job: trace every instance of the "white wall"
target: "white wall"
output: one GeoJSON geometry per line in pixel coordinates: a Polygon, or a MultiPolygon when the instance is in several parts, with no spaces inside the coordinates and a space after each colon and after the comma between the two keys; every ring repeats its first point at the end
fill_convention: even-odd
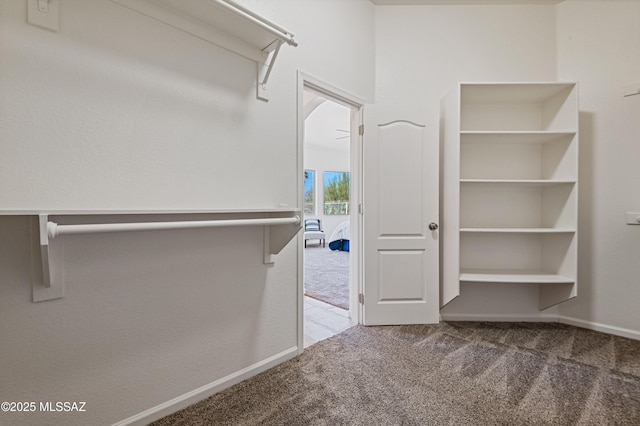
{"type": "MultiPolygon", "coordinates": [[[[254,63],[105,0],[62,0],[59,33],[54,33],[26,24],[26,0],[0,1],[0,150],[2,158],[21,158],[21,164],[0,168],[2,208],[37,208],[46,203],[48,208],[241,208],[274,206],[282,202],[295,207],[300,197],[296,132],[296,76],[299,69],[366,100],[374,97],[374,8],[367,0],[321,1],[276,0],[250,3],[269,18],[296,33],[299,48],[283,47],[270,81],[271,101],[265,104],[255,100],[254,63]],[[257,172],[248,189],[225,176],[257,172]],[[51,186],[53,193],[44,196],[38,185],[51,186]],[[329,17],[332,32],[325,33],[329,17]]],[[[112,424],[272,358],[295,353],[297,344],[299,240],[294,240],[278,255],[274,267],[262,265],[262,231],[258,229],[214,229],[200,232],[176,231],[64,237],[65,251],[66,297],[41,303],[31,303],[30,217],[0,215],[0,401],[87,401],[86,413],[0,413],[0,424],[112,424]]]]}
{"type": "Polygon", "coordinates": [[[560,314],[582,321],[633,330],[640,338],[640,310],[637,305],[640,298],[640,262],[640,226],[625,225],[625,212],[640,212],[640,145],[637,138],[640,133],[640,96],[623,98],[622,87],[629,83],[640,83],[640,3],[631,1],[567,1],[557,5],[558,79],[579,81],[580,128],[579,290],[578,298],[561,305],[560,314]]]}
{"type": "Polygon", "coordinates": [[[287,136],[265,144],[258,129],[270,129],[282,119],[274,119],[275,108],[286,109],[285,97],[275,96],[270,106],[254,101],[255,63],[147,18],[109,1],[86,2],[70,0],[61,2],[61,30],[55,33],[25,24],[26,1],[3,2],[2,75],[3,156],[0,160],[1,179],[0,195],[5,209],[134,209],[275,207],[282,203],[295,205],[296,198],[287,176],[295,170],[295,152],[291,152],[292,129],[282,133],[287,136]],[[270,155],[290,159],[282,173],[273,174],[273,185],[262,179],[252,179],[252,173],[266,174],[272,169],[261,159],[270,155]],[[239,183],[233,191],[222,175],[239,183]]]}
{"type": "MultiPolygon", "coordinates": [[[[28,162],[0,168],[3,209],[35,207],[44,200],[29,193],[37,182],[65,189],[46,199],[50,208],[108,208],[163,207],[168,193],[172,204],[206,208],[219,202],[233,208],[284,203],[295,205],[299,197],[296,142],[296,69],[303,71],[370,102],[376,89],[378,102],[365,113],[368,138],[376,124],[402,118],[429,125],[436,144],[439,100],[459,81],[579,80],[581,91],[581,184],[579,297],[550,312],[624,328],[638,329],[638,229],[624,225],[624,211],[640,210],[638,202],[638,98],[621,98],[621,84],[640,80],[639,3],[619,1],[565,2],[557,6],[482,6],[382,7],[375,9],[367,0],[243,0],[246,4],[294,32],[301,47],[283,48],[271,80],[272,101],[265,105],[254,100],[253,63],[129,11],[109,1],[62,0],[60,33],[52,33],[26,24],[26,0],[0,1],[0,153],[3,158],[33,158],[37,165],[51,159],[56,166],[48,176],[28,162]],[[222,172],[230,166],[215,153],[219,143],[238,155],[250,152],[240,171],[267,170],[251,191],[229,192],[222,172]],[[73,153],[68,159],[58,157],[57,148],[73,153]]],[[[86,414],[2,414],[2,424],[110,424],[136,414],[296,347],[298,240],[288,245],[270,268],[262,265],[260,230],[222,230],[71,237],[65,239],[66,298],[42,303],[31,303],[30,219],[23,216],[0,216],[0,401],[88,401],[86,414]]],[[[462,289],[463,294],[443,311],[450,314],[538,314],[534,288],[474,287],[462,289]]]]}
{"type": "Polygon", "coordinates": [[[350,172],[350,138],[336,140],[336,137],[344,137],[350,135],[335,129],[350,130],[350,108],[330,101],[326,101],[314,110],[305,121],[304,168],[315,171],[315,192],[316,196],[315,213],[307,216],[321,219],[326,236],[328,240],[336,226],[342,222],[349,219],[349,215],[325,215],[323,207],[324,181],[324,171],[345,172],[350,172]]]}
{"type": "MultiPolygon", "coordinates": [[[[375,134],[375,125],[399,119],[405,119],[429,126],[429,143],[438,143],[439,106],[441,98],[462,81],[499,81],[556,80],[555,9],[554,5],[518,6],[393,6],[376,8],[376,105],[366,111],[365,151],[368,142],[375,134]]],[[[528,285],[513,287],[501,285],[475,284],[462,287],[460,296],[443,309],[443,315],[511,315],[522,316],[539,315],[537,287],[528,285]]],[[[543,312],[547,314],[556,312],[553,308],[543,312]]]]}

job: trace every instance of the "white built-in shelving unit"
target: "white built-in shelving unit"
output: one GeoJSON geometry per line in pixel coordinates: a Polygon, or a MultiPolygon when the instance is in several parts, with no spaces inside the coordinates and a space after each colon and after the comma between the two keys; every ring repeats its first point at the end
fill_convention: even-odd
{"type": "Polygon", "coordinates": [[[577,268],[578,118],[576,83],[546,83],[460,83],[456,91],[442,101],[441,149],[442,153],[442,249],[443,261],[441,306],[460,294],[460,282],[485,283],[540,284],[540,310],[577,296],[577,268]]]}

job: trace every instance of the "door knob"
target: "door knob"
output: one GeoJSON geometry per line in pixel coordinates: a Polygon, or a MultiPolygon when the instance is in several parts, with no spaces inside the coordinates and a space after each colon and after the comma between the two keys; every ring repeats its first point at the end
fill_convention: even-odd
{"type": "Polygon", "coordinates": [[[428,227],[431,231],[434,231],[438,229],[439,228],[438,224],[432,222],[432,223],[429,224],[428,227]]]}

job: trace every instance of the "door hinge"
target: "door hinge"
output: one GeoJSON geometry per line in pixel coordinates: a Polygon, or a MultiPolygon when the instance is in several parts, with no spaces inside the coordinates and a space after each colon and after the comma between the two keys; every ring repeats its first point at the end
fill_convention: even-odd
{"type": "Polygon", "coordinates": [[[358,300],[360,304],[364,304],[364,296],[361,292],[358,296],[358,300]]]}
{"type": "Polygon", "coordinates": [[[358,213],[361,215],[365,214],[364,213],[364,208],[362,204],[359,204],[358,207],[358,213]]]}
{"type": "Polygon", "coordinates": [[[359,134],[360,136],[364,135],[364,124],[360,124],[362,125],[359,125],[359,134]]]}

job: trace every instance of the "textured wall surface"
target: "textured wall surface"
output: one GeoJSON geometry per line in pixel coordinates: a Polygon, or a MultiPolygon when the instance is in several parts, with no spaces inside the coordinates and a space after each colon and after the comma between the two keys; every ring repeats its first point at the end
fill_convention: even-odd
{"type": "Polygon", "coordinates": [[[581,320],[632,330],[640,337],[640,312],[637,302],[640,298],[640,227],[626,225],[626,212],[640,212],[640,145],[637,138],[640,133],[640,96],[623,97],[623,85],[640,82],[640,3],[632,1],[566,1],[557,7],[558,61],[558,79],[579,80],[580,132],[579,297],[561,306],[561,314],[581,320]]]}
{"type": "MultiPolygon", "coordinates": [[[[270,103],[255,100],[255,63],[106,0],[64,0],[60,2],[60,30],[56,33],[26,24],[27,0],[0,1],[0,209],[183,209],[296,207],[299,196],[296,89],[298,69],[362,98],[373,100],[374,29],[373,6],[367,0],[322,2],[270,1],[268,10],[257,10],[294,33],[301,46],[283,47],[270,79],[270,103]],[[321,16],[332,16],[335,27],[328,38],[321,16]]],[[[283,353],[295,352],[298,341],[298,241],[294,239],[276,258],[273,266],[263,265],[262,227],[71,236],[59,239],[64,245],[65,298],[38,303],[31,302],[31,226],[30,216],[0,216],[0,401],[87,401],[85,413],[45,413],[0,414],[0,424],[30,424],[105,425],[121,421],[283,353]]]]}

